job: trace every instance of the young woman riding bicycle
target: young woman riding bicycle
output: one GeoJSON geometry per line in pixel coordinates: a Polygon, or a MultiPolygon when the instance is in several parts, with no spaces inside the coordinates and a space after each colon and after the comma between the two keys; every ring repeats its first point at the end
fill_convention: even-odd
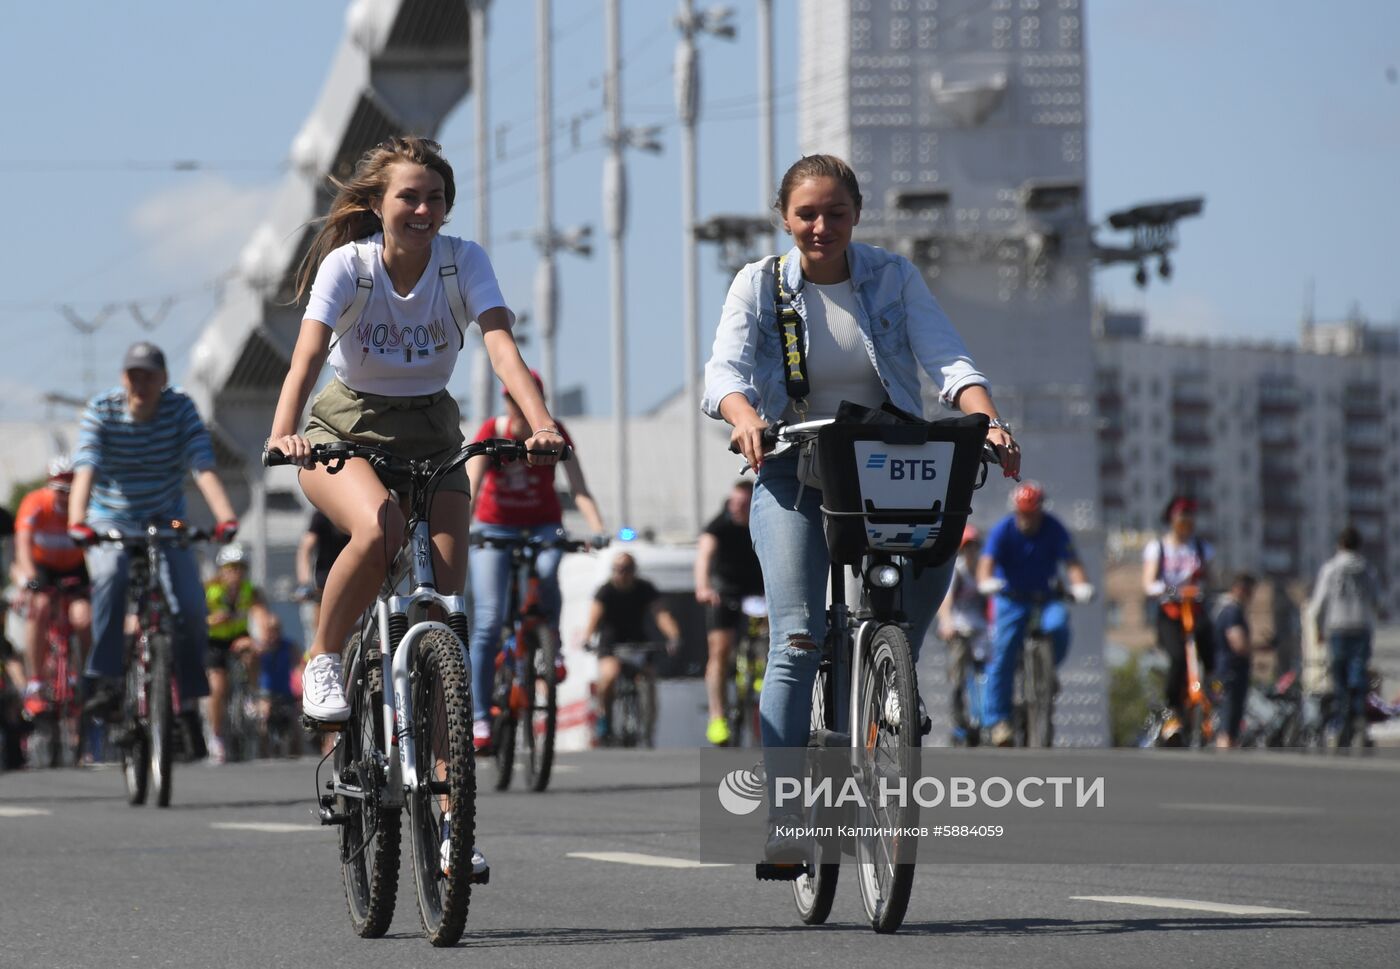
{"type": "MultiPolygon", "coordinates": [[[[555,469],[551,467],[526,468],[517,464],[499,466],[486,456],[470,460],[466,467],[472,494],[478,496],[472,508],[477,533],[500,539],[526,536],[543,540],[563,538],[562,509],[554,487],[555,469]]],[[[491,690],[505,617],[511,555],[509,550],[484,545],[472,548],[470,555],[473,613],[470,650],[472,665],[473,711],[473,741],[478,750],[491,744],[491,690]]],[[[542,606],[550,627],[557,633],[561,604],[557,573],[563,549],[543,549],[536,560],[542,606]]],[[[509,389],[503,392],[506,414],[487,419],[478,430],[476,441],[503,438],[523,441],[532,428],[509,389]]],[[[595,535],[601,537],[606,530],[597,506],[588,489],[576,454],[563,465],[576,506],[595,535]]],[[[542,380],[531,370],[535,385],[543,395],[542,380]]],[[[564,442],[573,445],[561,427],[564,442]]]]}
{"type": "MultiPolygon", "coordinates": [[[[314,271],[309,302],[276,410],[268,445],[295,461],[309,457],[311,445],[344,441],[377,445],[409,459],[447,459],[464,443],[456,401],[446,389],[470,320],[458,318],[454,303],[476,320],[495,372],[520,405],[529,427],[530,464],[553,464],[564,444],[510,332],[515,316],[506,306],[487,255],[476,243],[439,234],[455,199],[454,175],[435,142],[413,136],[393,137],[366,152],[349,181],[335,183],[339,191],[299,270],[295,294],[301,298],[314,271]],[[328,359],[336,376],[317,397],[303,431],[296,428],[310,392],[328,359]],[[343,319],[360,302],[359,318],[343,319]],[[369,288],[368,300],[356,300],[358,290],[369,288]]],[[[402,482],[382,480],[366,459],[354,458],[333,476],[323,464],[303,468],[298,475],[305,494],[350,539],[327,575],[319,619],[303,675],[303,709],[313,720],[343,722],[350,714],[341,680],[340,654],[359,617],[372,602],[404,537],[405,516],[387,489],[402,482]]],[[[441,591],[465,588],[470,500],[466,473],[459,469],[440,484],[430,512],[434,569],[441,591]]]]}
{"type": "MultiPolygon", "coordinates": [[[[755,548],[762,565],[769,608],[770,652],[759,709],[764,747],[805,747],[808,737],[812,690],[826,630],[823,609],[830,566],[823,530],[820,492],[798,481],[795,453],[766,461],[761,432],[773,422],[796,414],[784,380],[784,350],[775,311],[775,275],[780,265],[785,290],[801,319],[811,390],[803,420],[833,417],[842,399],[874,408],[888,402],[908,413],[923,414],[918,372],[922,368],[938,387],[941,401],[968,414],[983,413],[995,422],[988,435],[1008,476],[1019,473],[1019,450],[1006,425],[1000,422],[983,376],[975,368],[961,338],[927,288],[918,268],[901,256],[850,240],[861,213],[861,194],[852,169],[833,155],[812,155],[799,160],[784,174],[775,207],[795,245],[780,261],[770,258],[745,266],[730,287],[706,372],[703,411],[732,425],[731,441],[758,472],[750,520],[755,548]]],[[[922,607],[912,619],[911,641],[916,651],[948,584],[951,562],[910,579],[908,600],[922,607]]]]}
{"type": "Polygon", "coordinates": [[[1192,595],[1196,604],[1194,619],[1194,637],[1202,670],[1213,668],[1214,640],[1209,613],[1203,604],[1209,578],[1209,568],[1214,555],[1213,548],[1195,533],[1197,502],[1193,499],[1179,495],[1172,497],[1161,518],[1168,531],[1144,547],[1142,583],[1147,600],[1154,603],[1157,646],[1168,655],[1169,663],[1164,689],[1167,713],[1162,730],[1163,741],[1170,742],[1181,732],[1187,687],[1186,634],[1182,624],[1180,597],[1184,594],[1192,595]]]}

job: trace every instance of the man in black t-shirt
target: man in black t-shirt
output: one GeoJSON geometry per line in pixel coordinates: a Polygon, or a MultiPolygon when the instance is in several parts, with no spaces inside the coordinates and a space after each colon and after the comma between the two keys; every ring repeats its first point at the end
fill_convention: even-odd
{"type": "MultiPolygon", "coordinates": [[[[584,639],[591,642],[597,636],[598,671],[597,692],[601,710],[597,723],[599,739],[608,737],[611,707],[614,685],[621,671],[621,662],[615,654],[618,646],[647,644],[651,638],[646,621],[650,616],[665,637],[667,652],[674,655],[679,648],[680,630],[678,623],[661,602],[658,590],[649,582],[638,577],[636,560],[629,554],[621,553],[613,559],[609,580],[596,591],[584,639]]],[[[649,690],[653,689],[654,672],[648,663],[643,670],[649,690]]],[[[655,712],[655,702],[650,707],[655,712]]]]}
{"type": "Polygon", "coordinates": [[[764,595],[763,577],[749,530],[749,516],[753,492],[753,482],[740,479],[732,488],[723,510],[705,528],[699,537],[695,570],[696,600],[706,607],[708,656],[705,677],[709,709],[708,742],[721,747],[731,739],[725,703],[725,684],[739,630],[746,619],[740,607],[744,597],[764,595]]]}
{"type": "Polygon", "coordinates": [[[1221,721],[1225,730],[1217,739],[1217,746],[1222,748],[1237,747],[1251,676],[1251,637],[1247,619],[1247,611],[1257,583],[1255,577],[1248,573],[1238,573],[1214,619],[1217,671],[1224,685],[1225,707],[1221,721]]]}
{"type": "Polygon", "coordinates": [[[332,564],[349,541],[349,536],[342,532],[318,509],[313,514],[299,544],[296,557],[297,583],[296,597],[298,601],[309,602],[313,604],[313,615],[310,625],[312,629],[318,625],[320,595],[332,564]]]}

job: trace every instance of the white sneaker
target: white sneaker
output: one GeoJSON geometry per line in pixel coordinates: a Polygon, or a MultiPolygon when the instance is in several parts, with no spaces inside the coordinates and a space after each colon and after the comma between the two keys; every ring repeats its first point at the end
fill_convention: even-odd
{"type": "Polygon", "coordinates": [[[492,732],[492,723],[490,719],[483,718],[473,721],[473,745],[475,750],[479,752],[487,749],[491,746],[492,732]]]}
{"type": "Polygon", "coordinates": [[[227,757],[225,746],[223,740],[216,736],[214,736],[209,739],[207,746],[209,763],[213,765],[222,765],[226,763],[227,757]]]}
{"type": "MultiPolygon", "coordinates": [[[[444,876],[450,876],[450,813],[444,813],[441,820],[440,832],[441,836],[440,855],[440,867],[444,876]]],[[[472,882],[484,884],[489,882],[489,865],[482,852],[474,846],[472,852],[472,882]]]]}
{"type": "Polygon", "coordinates": [[[330,722],[343,722],[347,720],[350,712],[341,681],[341,656],[333,654],[319,654],[306,663],[302,676],[303,698],[303,712],[311,719],[330,722]]]}

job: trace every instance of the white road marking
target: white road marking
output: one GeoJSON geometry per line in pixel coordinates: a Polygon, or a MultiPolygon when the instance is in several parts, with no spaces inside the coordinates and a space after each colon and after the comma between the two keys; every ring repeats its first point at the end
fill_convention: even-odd
{"type": "Polygon", "coordinates": [[[631,852],[571,852],[567,857],[606,862],[652,867],[679,869],[711,868],[718,867],[732,867],[732,865],[720,863],[705,863],[693,860],[631,852]]]}
{"type": "Polygon", "coordinates": [[[281,822],[212,822],[210,827],[215,829],[252,831],[270,833],[289,833],[320,830],[322,826],[318,825],[285,823],[281,822]]]}
{"type": "Polygon", "coordinates": [[[1197,900],[1144,896],[1071,896],[1072,900],[1091,901],[1159,908],[1189,910],[1234,915],[1307,915],[1307,911],[1244,905],[1238,905],[1197,900]]]}
{"type": "Polygon", "coordinates": [[[1234,813],[1257,815],[1319,815],[1324,813],[1323,809],[1315,807],[1276,805],[1223,804],[1210,803],[1165,803],[1160,806],[1166,809],[1203,812],[1234,813]]]}
{"type": "Polygon", "coordinates": [[[51,815],[52,811],[47,809],[11,806],[0,805],[0,817],[7,818],[13,818],[51,815]]]}

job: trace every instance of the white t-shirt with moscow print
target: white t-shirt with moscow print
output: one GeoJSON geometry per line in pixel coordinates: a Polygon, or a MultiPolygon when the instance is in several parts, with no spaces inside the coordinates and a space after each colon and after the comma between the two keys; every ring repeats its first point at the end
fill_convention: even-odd
{"type": "MultiPolygon", "coordinates": [[[[388,396],[421,396],[444,390],[456,362],[461,342],[439,271],[443,264],[456,263],[457,279],[470,319],[458,321],[463,328],[487,309],[506,306],[488,256],[478,243],[444,235],[435,238],[429,263],[410,294],[401,297],[395,290],[382,261],[382,232],[366,240],[372,251],[373,289],[359,320],[333,345],[328,359],[338,379],[353,391],[388,396]]],[[[317,320],[332,328],[355,297],[357,272],[353,243],[334,249],[319,266],[304,318],[317,320]]]]}

